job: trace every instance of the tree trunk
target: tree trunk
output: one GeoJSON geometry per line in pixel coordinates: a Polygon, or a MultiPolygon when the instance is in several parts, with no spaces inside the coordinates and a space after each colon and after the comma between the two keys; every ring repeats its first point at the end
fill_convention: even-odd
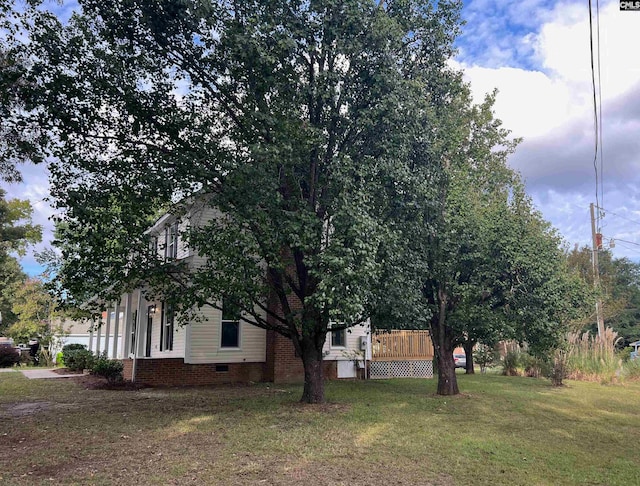
{"type": "Polygon", "coordinates": [[[471,341],[467,340],[463,345],[465,353],[466,359],[466,365],[465,369],[467,374],[475,374],[473,359],[473,348],[476,344],[475,341],[471,341]]]}
{"type": "Polygon", "coordinates": [[[306,338],[301,343],[302,358],[304,369],[304,388],[302,397],[300,401],[303,403],[316,404],[325,402],[324,387],[324,383],[322,345],[318,348],[317,344],[313,340],[306,338]]]}
{"type": "Polygon", "coordinates": [[[459,394],[455,369],[455,364],[453,356],[454,347],[450,329],[446,327],[446,313],[447,303],[446,294],[442,291],[438,291],[438,306],[439,312],[433,315],[431,322],[431,330],[435,352],[438,360],[437,366],[438,370],[438,377],[437,394],[446,396],[459,394]]]}
{"type": "Polygon", "coordinates": [[[451,395],[457,395],[459,392],[455,370],[455,363],[453,357],[453,347],[449,351],[442,352],[438,357],[438,377],[437,394],[446,396],[451,395]]]}

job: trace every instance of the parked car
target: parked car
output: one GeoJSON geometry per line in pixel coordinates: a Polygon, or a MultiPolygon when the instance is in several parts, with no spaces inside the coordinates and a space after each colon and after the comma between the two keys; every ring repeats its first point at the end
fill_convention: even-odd
{"type": "Polygon", "coordinates": [[[459,368],[466,369],[466,355],[464,354],[460,354],[456,353],[453,355],[454,357],[455,368],[459,368]]]}

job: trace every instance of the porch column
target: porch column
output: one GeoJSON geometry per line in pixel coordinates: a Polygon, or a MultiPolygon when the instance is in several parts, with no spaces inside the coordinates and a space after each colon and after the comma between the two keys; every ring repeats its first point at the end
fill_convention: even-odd
{"type": "Polygon", "coordinates": [[[88,350],[92,352],[93,352],[93,342],[94,332],[93,330],[94,322],[92,318],[89,328],[89,343],[88,350]]]}
{"type": "Polygon", "coordinates": [[[140,290],[139,298],[138,303],[137,322],[136,329],[136,356],[144,356],[145,347],[145,343],[142,338],[143,334],[143,318],[144,312],[146,305],[146,300],[143,294],[142,290],[140,290]]]}
{"type": "Polygon", "coordinates": [[[140,355],[141,350],[144,350],[141,343],[142,314],[142,310],[144,306],[144,299],[142,289],[140,289],[138,293],[137,312],[137,318],[135,330],[135,342],[132,371],[132,382],[136,382],[136,376],[138,356],[140,355]]]}
{"type": "Polygon", "coordinates": [[[127,358],[126,357],[133,352],[130,348],[130,337],[132,326],[132,293],[127,293],[125,302],[124,319],[123,342],[122,350],[123,358],[127,358]]]}
{"type": "Polygon", "coordinates": [[[101,347],[102,323],[102,318],[101,316],[98,322],[97,334],[96,343],[96,354],[100,355],[101,351],[101,347]]]}
{"type": "Polygon", "coordinates": [[[106,328],[105,337],[105,345],[104,349],[107,354],[107,358],[108,357],[109,349],[109,339],[111,332],[111,303],[108,303],[107,306],[106,328]]]}
{"type": "Polygon", "coordinates": [[[112,352],[112,359],[118,359],[118,349],[119,327],[120,301],[119,299],[115,304],[115,313],[114,334],[114,338],[112,352]]]}

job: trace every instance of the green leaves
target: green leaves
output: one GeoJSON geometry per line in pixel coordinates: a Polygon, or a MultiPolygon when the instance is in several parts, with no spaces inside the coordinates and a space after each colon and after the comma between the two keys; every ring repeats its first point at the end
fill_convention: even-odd
{"type": "Polygon", "coordinates": [[[30,43],[14,44],[34,63],[27,68],[30,110],[15,118],[47,132],[39,148],[51,154],[52,194],[62,213],[57,236],[65,260],[57,278],[68,299],[82,300],[95,293],[105,298],[144,281],[151,291],[187,308],[217,304],[223,295],[241,303],[258,325],[302,338],[302,334],[324,336],[330,318],[351,325],[365,320],[382,302],[402,240],[397,218],[419,207],[431,211],[432,200],[413,196],[414,172],[424,189],[432,196],[433,166],[445,141],[443,101],[458,88],[458,76],[445,67],[459,23],[458,2],[440,2],[435,6],[417,2],[330,1],[277,3],[252,1],[242,3],[126,0],[117,4],[86,0],[68,22],[63,24],[42,10],[24,10],[23,19],[30,43]],[[166,264],[146,252],[151,236],[143,233],[164,210],[178,214],[189,226],[180,236],[195,259],[203,257],[202,264],[166,264]],[[275,320],[263,316],[265,295],[275,295],[286,316],[275,320]],[[219,215],[212,220],[191,221],[199,207],[219,215]],[[301,306],[287,309],[290,297],[301,306]],[[300,326],[311,317],[313,326],[300,326]]]}
{"type": "Polygon", "coordinates": [[[39,242],[41,238],[41,227],[38,225],[33,225],[31,221],[32,209],[30,201],[14,199],[7,201],[4,197],[6,193],[0,188],[0,262],[10,253],[14,252],[22,256],[26,249],[27,245],[39,242]]]}

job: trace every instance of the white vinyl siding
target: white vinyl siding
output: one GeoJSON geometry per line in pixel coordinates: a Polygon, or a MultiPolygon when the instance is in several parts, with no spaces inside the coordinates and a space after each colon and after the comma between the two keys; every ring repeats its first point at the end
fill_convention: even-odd
{"type": "Polygon", "coordinates": [[[360,351],[360,336],[368,336],[369,328],[368,324],[366,325],[357,325],[346,330],[346,347],[335,347],[331,346],[331,331],[327,332],[327,337],[323,348],[324,356],[323,360],[347,360],[351,359],[352,351],[360,351]]]}
{"type": "Polygon", "coordinates": [[[189,332],[189,347],[185,362],[190,363],[227,363],[250,362],[264,362],[266,358],[266,331],[250,324],[243,320],[240,321],[239,348],[221,348],[221,312],[209,306],[205,306],[199,311],[205,319],[191,322],[189,332]]]}
{"type": "MultiPolygon", "coordinates": [[[[191,226],[195,228],[205,226],[210,220],[221,217],[221,212],[218,210],[207,206],[203,208],[193,209],[188,215],[186,219],[188,219],[191,226]]],[[[192,257],[191,264],[197,267],[199,266],[203,266],[205,262],[205,258],[197,254],[197,252],[193,249],[188,247],[186,243],[179,246],[179,258],[182,258],[180,251],[183,251],[185,257],[192,257]]],[[[182,222],[180,231],[185,231],[188,229],[186,224],[182,222]]]]}
{"type": "Polygon", "coordinates": [[[187,258],[190,254],[188,246],[185,240],[184,234],[188,229],[188,223],[185,221],[180,221],[178,225],[178,238],[177,259],[187,258]]]}
{"type": "MultiPolygon", "coordinates": [[[[185,356],[186,328],[178,326],[177,317],[174,324],[173,341],[173,350],[160,351],[161,348],[160,343],[162,321],[162,303],[158,300],[155,304],[157,310],[153,316],[153,324],[151,342],[151,358],[176,358],[185,356]]],[[[141,339],[146,342],[146,336],[144,332],[141,335],[141,339]]],[[[143,322],[145,326],[142,330],[146,332],[146,316],[143,322]]],[[[153,302],[148,305],[153,305],[153,302]]]]}

